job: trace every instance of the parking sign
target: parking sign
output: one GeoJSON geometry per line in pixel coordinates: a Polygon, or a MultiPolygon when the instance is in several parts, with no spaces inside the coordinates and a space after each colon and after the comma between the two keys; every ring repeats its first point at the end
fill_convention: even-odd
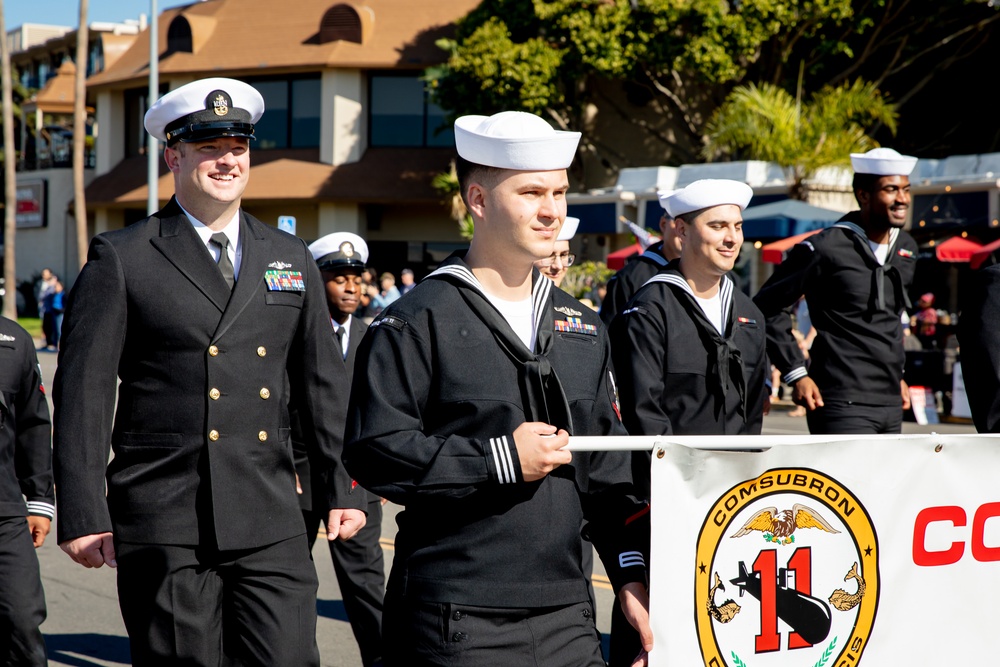
{"type": "Polygon", "coordinates": [[[296,235],[296,218],[293,216],[279,216],[277,223],[278,229],[293,235],[296,235]]]}

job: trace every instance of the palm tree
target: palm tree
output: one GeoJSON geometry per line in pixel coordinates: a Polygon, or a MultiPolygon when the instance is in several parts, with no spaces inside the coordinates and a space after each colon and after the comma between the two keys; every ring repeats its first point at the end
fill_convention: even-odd
{"type": "Polygon", "coordinates": [[[866,151],[878,145],[869,133],[882,125],[895,134],[898,114],[874,84],[858,80],[838,87],[825,87],[803,104],[800,93],[795,99],[785,90],[770,84],[740,86],[733,90],[706,126],[708,140],[703,154],[708,158],[726,155],[777,163],[785,170],[792,198],[805,200],[808,193],[807,181],[823,166],[849,166],[849,153],[866,151]]]}
{"type": "Polygon", "coordinates": [[[463,199],[454,161],[451,162],[449,171],[438,174],[432,179],[432,187],[445,197],[445,202],[451,216],[459,225],[461,238],[471,242],[474,230],[472,218],[468,212],[463,199]]]}
{"type": "Polygon", "coordinates": [[[86,127],[87,114],[85,82],[88,58],[88,0],[80,0],[79,9],[79,25],[77,33],[76,64],[74,106],[73,155],[74,215],[76,224],[77,270],[82,269],[87,257],[87,219],[84,180],[86,127]]]}
{"type": "Polygon", "coordinates": [[[15,293],[16,277],[15,251],[16,153],[14,143],[13,129],[12,72],[4,18],[3,0],[0,0],[0,69],[2,69],[2,101],[5,195],[4,220],[4,252],[3,273],[9,296],[4,300],[2,310],[3,316],[13,319],[17,318],[15,293]]]}

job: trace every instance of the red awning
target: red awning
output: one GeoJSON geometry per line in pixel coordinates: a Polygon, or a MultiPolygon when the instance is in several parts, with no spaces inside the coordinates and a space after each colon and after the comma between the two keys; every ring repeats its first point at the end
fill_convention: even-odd
{"type": "Polygon", "coordinates": [[[808,232],[763,245],[761,249],[763,261],[776,264],[780,264],[783,260],[787,251],[805,239],[824,230],[822,229],[817,229],[808,232]]]}
{"type": "Polygon", "coordinates": [[[982,245],[969,239],[958,236],[954,236],[936,245],[935,250],[935,254],[938,260],[944,262],[969,262],[976,252],[982,249],[982,245]]]}
{"type": "Polygon", "coordinates": [[[617,271],[624,267],[629,258],[634,255],[641,254],[644,250],[642,244],[636,243],[613,252],[608,255],[606,264],[608,268],[617,271]]]}
{"type": "Polygon", "coordinates": [[[983,246],[972,254],[970,260],[970,267],[973,269],[978,269],[989,257],[993,253],[1000,247],[1000,240],[997,240],[983,246]]]}

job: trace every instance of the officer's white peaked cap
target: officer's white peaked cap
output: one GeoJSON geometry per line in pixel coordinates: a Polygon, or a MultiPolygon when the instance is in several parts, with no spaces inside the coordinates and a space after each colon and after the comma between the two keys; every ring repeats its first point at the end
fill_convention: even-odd
{"type": "Polygon", "coordinates": [[[556,240],[559,241],[570,241],[576,233],[579,225],[580,219],[575,217],[571,217],[567,216],[564,221],[556,240]]]}
{"type": "Polygon", "coordinates": [[[310,252],[321,270],[331,270],[348,267],[363,268],[368,260],[369,252],[366,242],[358,235],[348,232],[337,232],[322,237],[309,245],[310,252]]]}
{"type": "Polygon", "coordinates": [[[576,151],[582,133],[555,130],[543,119],[533,114],[516,111],[504,111],[491,116],[469,115],[457,118],[454,125],[456,149],[459,155],[467,161],[484,166],[523,171],[546,171],[569,168],[576,151]]]}
{"type": "Polygon", "coordinates": [[[691,183],[684,188],[674,192],[661,201],[668,214],[675,218],[690,212],[712,207],[724,205],[738,205],[741,210],[746,208],[753,195],[753,191],[746,183],[725,179],[703,179],[691,183]]]}
{"type": "Polygon", "coordinates": [[[171,145],[177,142],[201,141],[226,136],[253,138],[253,126],[264,113],[264,100],[256,89],[241,81],[228,78],[215,77],[194,81],[169,92],[156,101],[145,114],[144,126],[152,136],[171,145]]]}
{"type": "Polygon", "coordinates": [[[909,176],[917,164],[917,158],[912,156],[905,156],[890,148],[879,147],[864,153],[850,153],[853,170],[857,173],[881,176],[889,176],[894,175],[909,176]]]}

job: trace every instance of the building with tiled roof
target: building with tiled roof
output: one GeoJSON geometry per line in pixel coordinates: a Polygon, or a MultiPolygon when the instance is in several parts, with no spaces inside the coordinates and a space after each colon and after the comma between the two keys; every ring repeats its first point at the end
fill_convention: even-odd
{"type": "MultiPolygon", "coordinates": [[[[162,12],[158,18],[158,71],[161,94],[198,78],[216,76],[239,78],[258,88],[265,100],[266,112],[257,126],[251,153],[251,177],[243,198],[243,208],[264,221],[275,225],[280,216],[295,217],[297,235],[309,241],[334,231],[352,231],[367,238],[378,270],[426,269],[462,243],[456,224],[431,185],[433,176],[447,169],[454,154],[452,130],[444,124],[444,113],[428,101],[421,78],[425,68],[443,61],[446,55],[434,42],[451,34],[453,23],[477,5],[479,0],[363,0],[355,2],[301,0],[291,7],[268,0],[207,0],[162,12]]],[[[86,193],[94,233],[119,228],[146,216],[147,195],[146,137],[141,122],[147,106],[150,31],[144,30],[115,62],[87,79],[88,96],[95,103],[98,128],[96,176],[86,193]]],[[[173,195],[173,179],[161,160],[157,190],[161,206],[173,195]]]]}

